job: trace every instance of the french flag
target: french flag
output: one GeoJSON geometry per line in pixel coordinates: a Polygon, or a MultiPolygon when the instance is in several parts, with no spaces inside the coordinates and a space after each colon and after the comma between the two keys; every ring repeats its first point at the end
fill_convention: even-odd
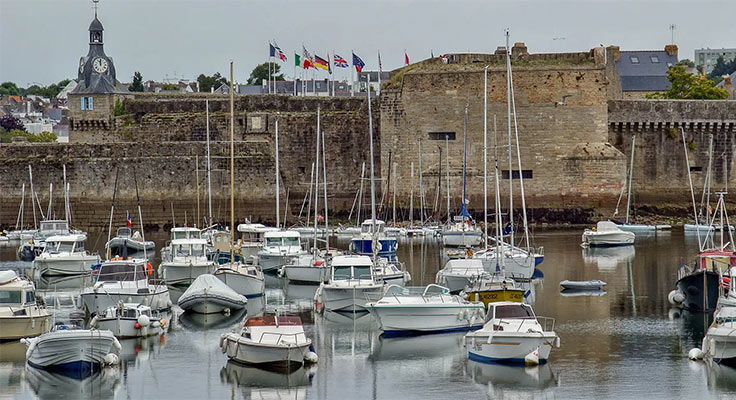
{"type": "Polygon", "coordinates": [[[365,64],[361,58],[359,57],[354,53],[352,54],[353,58],[353,64],[357,72],[362,72],[362,70],[365,65],[365,64]]]}
{"type": "Polygon", "coordinates": [[[126,223],[129,228],[132,228],[132,221],[130,216],[129,211],[126,211],[126,223]]]}

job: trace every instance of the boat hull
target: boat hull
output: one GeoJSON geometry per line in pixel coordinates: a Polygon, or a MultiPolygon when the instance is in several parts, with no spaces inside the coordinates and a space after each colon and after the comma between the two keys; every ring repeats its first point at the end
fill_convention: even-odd
{"type": "Polygon", "coordinates": [[[225,312],[226,310],[230,310],[234,311],[243,309],[246,305],[246,301],[239,301],[218,295],[206,294],[199,294],[190,296],[183,300],[180,298],[178,304],[183,310],[203,314],[213,314],[225,312]]]}
{"type": "Polygon", "coordinates": [[[96,330],[69,330],[50,332],[29,340],[29,345],[26,355],[29,365],[37,368],[50,369],[79,369],[86,370],[98,368],[103,364],[105,355],[112,351],[113,345],[117,343],[116,347],[120,346],[111,332],[96,330]]]}
{"type": "Polygon", "coordinates": [[[175,285],[188,286],[199,276],[205,274],[211,274],[216,270],[216,265],[211,263],[197,264],[165,263],[161,263],[160,268],[161,274],[165,282],[170,285],[175,285]]]}
{"type": "Polygon", "coordinates": [[[51,315],[47,312],[45,315],[25,316],[0,317],[0,342],[6,341],[17,340],[27,337],[35,337],[47,332],[50,328],[51,315]]]}
{"type": "Polygon", "coordinates": [[[324,265],[322,266],[285,265],[283,267],[283,275],[291,282],[314,284],[318,284],[325,282],[329,279],[329,268],[324,265]]]}
{"type": "Polygon", "coordinates": [[[159,321],[154,322],[152,317],[150,325],[136,329],[135,325],[138,321],[134,318],[103,318],[96,321],[96,328],[98,329],[111,331],[115,337],[124,339],[129,338],[138,338],[162,335],[164,330],[159,321]]]}
{"type": "Polygon", "coordinates": [[[676,288],[686,296],[682,304],[683,308],[693,311],[706,311],[715,309],[718,301],[719,293],[719,276],[716,272],[708,271],[698,270],[677,280],[676,288]],[[707,298],[707,308],[705,303],[707,298]]]}
{"type": "MultiPolygon", "coordinates": [[[[358,254],[373,256],[373,239],[353,238],[350,245],[352,251],[358,254]]],[[[395,255],[398,247],[398,240],[394,237],[390,237],[384,238],[378,240],[380,247],[377,255],[395,255]]]]}
{"type": "Polygon", "coordinates": [[[262,268],[264,273],[276,273],[279,268],[292,262],[299,255],[276,254],[258,253],[258,263],[262,268]]]}
{"type": "Polygon", "coordinates": [[[152,241],[140,241],[127,238],[115,237],[108,242],[106,246],[109,250],[112,258],[117,256],[125,258],[129,257],[138,258],[143,258],[144,254],[150,259],[155,256],[155,243],[152,241]]]}
{"type": "Polygon", "coordinates": [[[703,350],[707,356],[717,363],[729,366],[736,366],[736,332],[733,327],[724,326],[719,327],[713,327],[709,328],[703,341],[703,350]]]}
{"type": "Polygon", "coordinates": [[[359,287],[342,286],[338,287],[330,285],[323,285],[318,291],[317,295],[322,297],[322,303],[326,311],[355,312],[367,312],[365,306],[367,302],[366,295],[373,298],[379,298],[383,289],[383,285],[374,285],[359,287]]]}
{"type": "Polygon", "coordinates": [[[214,273],[215,278],[216,277],[236,292],[248,298],[252,298],[263,297],[265,290],[265,280],[261,277],[246,274],[242,274],[229,270],[219,270],[214,273]]]}
{"type": "Polygon", "coordinates": [[[471,280],[478,276],[478,275],[455,274],[451,273],[443,273],[440,271],[441,275],[438,276],[437,283],[448,288],[450,292],[455,294],[465,289],[465,287],[469,285],[471,280]]]}
{"type": "Polygon", "coordinates": [[[606,247],[631,245],[634,243],[635,237],[631,232],[594,232],[586,231],[583,235],[583,243],[592,246],[606,247]]]}
{"type": "Polygon", "coordinates": [[[78,275],[92,272],[91,266],[99,263],[99,257],[90,255],[86,256],[58,257],[44,257],[45,254],[35,258],[34,263],[34,268],[42,275],[78,275]]]}
{"type": "Polygon", "coordinates": [[[490,303],[502,301],[509,301],[521,303],[523,300],[525,291],[521,289],[507,288],[499,288],[494,290],[488,290],[466,291],[471,302],[472,301],[480,302],[487,308],[490,303]]]}
{"type": "Polygon", "coordinates": [[[380,329],[387,335],[406,335],[426,333],[435,333],[476,329],[482,327],[485,315],[484,308],[481,304],[455,304],[409,305],[405,306],[392,304],[388,305],[375,304],[369,303],[365,307],[375,319],[380,329]]]}
{"type": "Polygon", "coordinates": [[[171,301],[168,287],[164,285],[152,285],[147,288],[133,289],[130,292],[107,290],[103,288],[97,291],[89,291],[83,292],[80,296],[81,308],[85,309],[89,314],[98,314],[103,312],[108,308],[116,305],[120,302],[142,304],[150,306],[153,311],[166,310],[170,309],[171,305],[171,301]]]}
{"type": "Polygon", "coordinates": [[[442,237],[443,245],[449,247],[472,247],[480,245],[482,240],[482,232],[443,232],[442,237]]]}
{"type": "Polygon", "coordinates": [[[305,343],[295,344],[290,346],[282,345],[270,345],[250,342],[235,333],[228,333],[223,335],[221,345],[221,349],[227,356],[231,360],[245,364],[249,364],[267,366],[285,368],[297,368],[303,364],[305,355],[310,351],[311,340],[308,339],[305,343]]]}
{"type": "Polygon", "coordinates": [[[531,334],[520,332],[494,332],[489,339],[489,334],[476,331],[466,335],[465,342],[469,360],[488,363],[499,363],[524,364],[526,355],[538,350],[540,364],[547,362],[552,348],[557,338],[554,332],[535,333],[531,334]]]}

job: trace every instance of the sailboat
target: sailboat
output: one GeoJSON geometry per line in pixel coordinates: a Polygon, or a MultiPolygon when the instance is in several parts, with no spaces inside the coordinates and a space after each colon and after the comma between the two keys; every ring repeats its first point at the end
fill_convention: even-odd
{"type": "MultiPolygon", "coordinates": [[[[235,252],[234,243],[234,237],[230,235],[230,262],[221,265],[215,270],[214,275],[237,293],[249,298],[260,297],[264,295],[265,291],[265,278],[263,272],[259,266],[246,264],[243,260],[237,261],[234,257],[235,252]]],[[[233,233],[234,223],[234,104],[233,79],[233,64],[231,61],[230,66],[230,132],[231,136],[230,145],[230,229],[233,233]]]]}

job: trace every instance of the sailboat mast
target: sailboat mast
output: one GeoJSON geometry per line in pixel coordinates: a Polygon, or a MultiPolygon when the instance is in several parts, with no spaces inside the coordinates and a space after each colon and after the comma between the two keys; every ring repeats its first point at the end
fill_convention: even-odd
{"type": "Polygon", "coordinates": [[[365,168],[366,170],[365,162],[363,162],[362,165],[359,191],[358,204],[356,220],[356,226],[360,227],[361,226],[361,222],[360,218],[362,206],[363,194],[363,190],[365,175],[365,168]]]}
{"type": "Polygon", "coordinates": [[[522,218],[524,230],[524,236],[526,245],[526,249],[530,249],[527,215],[526,211],[525,194],[523,176],[521,163],[520,144],[518,129],[517,116],[515,105],[515,101],[513,79],[513,74],[510,68],[509,73],[509,78],[511,90],[511,95],[515,137],[517,158],[517,163],[519,174],[519,183],[522,207],[522,218]]]}
{"type": "Polygon", "coordinates": [[[501,269],[504,270],[503,257],[501,257],[500,247],[503,242],[501,227],[502,221],[501,215],[500,186],[499,176],[498,153],[497,124],[496,116],[494,114],[494,167],[495,189],[494,201],[495,207],[496,241],[495,239],[496,249],[495,253],[497,269],[498,268],[500,259],[501,269]]]}
{"type": "Polygon", "coordinates": [[[704,212],[707,213],[707,218],[709,222],[711,220],[710,215],[710,211],[709,200],[711,188],[712,167],[713,149],[713,134],[709,134],[709,156],[705,187],[704,191],[705,195],[704,212]]]}
{"type": "Polygon", "coordinates": [[[411,182],[410,203],[409,217],[410,221],[410,227],[413,227],[413,208],[414,202],[413,204],[414,198],[414,164],[412,161],[411,166],[411,182]]]}
{"type": "Polygon", "coordinates": [[[19,215],[20,228],[18,228],[18,222],[16,225],[16,229],[20,229],[21,239],[23,234],[24,226],[24,214],[25,192],[25,183],[23,183],[22,186],[22,197],[19,215]]]}
{"type": "Polygon", "coordinates": [[[234,231],[235,233],[234,220],[234,93],[233,82],[234,78],[233,63],[231,60],[230,65],[230,235],[231,233],[230,242],[230,263],[234,265],[234,242],[235,238],[234,231]]]}
{"type": "Polygon", "coordinates": [[[423,226],[425,219],[424,208],[425,210],[424,201],[424,196],[422,166],[422,149],[421,145],[423,140],[419,137],[418,143],[418,147],[419,157],[418,161],[419,163],[418,168],[419,166],[419,180],[420,214],[420,225],[423,226]]]}
{"type": "Polygon", "coordinates": [[[276,169],[275,178],[276,209],[276,228],[280,228],[280,201],[279,178],[280,174],[279,169],[279,128],[278,130],[279,123],[279,119],[278,114],[275,119],[275,165],[276,169]]]}
{"type": "Polygon", "coordinates": [[[200,221],[200,185],[199,172],[198,155],[195,155],[195,173],[196,185],[197,207],[197,217],[195,225],[195,228],[200,221]]]}
{"type": "Polygon", "coordinates": [[[703,246],[701,242],[700,231],[700,227],[698,219],[698,215],[691,175],[689,163],[688,151],[684,129],[680,128],[681,133],[682,137],[685,157],[687,173],[688,173],[689,186],[693,208],[697,237],[698,235],[699,248],[702,252],[703,246]]]}
{"type": "Polygon", "coordinates": [[[637,135],[632,135],[631,156],[629,171],[628,184],[627,204],[625,224],[629,224],[629,219],[631,199],[631,192],[633,172],[633,167],[635,147],[635,136],[637,135]]]}
{"type": "Polygon", "coordinates": [[[511,88],[510,73],[511,69],[509,31],[507,28],[505,32],[506,38],[506,63],[507,85],[507,117],[508,139],[508,168],[509,190],[509,214],[510,238],[509,242],[511,246],[513,246],[514,240],[514,235],[513,196],[513,177],[512,154],[512,141],[511,118],[511,88]]]}
{"type": "Polygon", "coordinates": [[[467,212],[465,204],[466,204],[466,178],[467,156],[467,139],[468,117],[468,109],[469,105],[467,103],[465,107],[464,118],[464,136],[463,159],[463,175],[462,196],[461,200],[462,208],[461,207],[463,224],[465,221],[465,216],[467,212]]]}
{"type": "MultiPolygon", "coordinates": [[[[369,118],[369,132],[370,152],[371,196],[372,229],[374,237],[376,233],[376,220],[375,175],[373,136],[372,113],[370,93],[370,89],[367,94],[369,118]]],[[[368,84],[368,88],[370,88],[370,74],[367,74],[368,84]]],[[[376,252],[374,248],[374,263],[376,252]]],[[[421,163],[421,156],[420,161],[421,163]]]]}
{"type": "Polygon", "coordinates": [[[67,200],[66,191],[67,184],[66,177],[66,167],[64,163],[63,168],[63,181],[64,199],[65,215],[65,219],[67,222],[68,225],[69,223],[69,205],[67,200]]]}
{"type": "Polygon", "coordinates": [[[447,223],[449,224],[451,219],[450,204],[451,199],[450,198],[451,193],[450,192],[450,183],[449,160],[449,134],[445,134],[446,154],[446,177],[447,195],[446,193],[447,201],[447,223]]]}
{"type": "Polygon", "coordinates": [[[36,204],[34,196],[35,192],[33,188],[32,171],[32,167],[29,163],[29,177],[31,196],[31,200],[33,212],[34,226],[34,230],[38,229],[37,228],[36,206],[36,204]]]}
{"type": "Polygon", "coordinates": [[[486,66],[484,70],[484,108],[483,110],[484,126],[483,159],[484,163],[484,178],[483,182],[484,190],[484,229],[485,249],[488,249],[488,204],[487,200],[488,196],[487,177],[487,86],[488,66],[486,66]]]}
{"type": "Polygon", "coordinates": [[[209,102],[210,101],[206,100],[206,132],[207,140],[206,144],[207,156],[207,182],[208,204],[208,226],[212,226],[213,221],[212,214],[212,207],[211,184],[211,175],[210,152],[210,139],[209,116],[209,102]]]}
{"type": "Polygon", "coordinates": [[[321,135],[322,153],[323,180],[324,198],[324,211],[325,243],[326,249],[329,249],[329,233],[328,200],[327,189],[326,166],[326,158],[325,139],[325,135],[322,131],[321,135]]]}
{"type": "Polygon", "coordinates": [[[315,150],[316,150],[315,160],[316,168],[315,173],[314,200],[315,209],[314,220],[314,235],[313,254],[315,258],[317,254],[318,220],[319,198],[319,187],[320,155],[320,108],[318,105],[317,110],[317,133],[315,150]]]}
{"type": "Polygon", "coordinates": [[[396,195],[397,187],[396,182],[397,178],[396,173],[397,167],[397,163],[394,162],[393,165],[394,182],[393,185],[393,224],[395,228],[397,222],[396,215],[396,195]]]}

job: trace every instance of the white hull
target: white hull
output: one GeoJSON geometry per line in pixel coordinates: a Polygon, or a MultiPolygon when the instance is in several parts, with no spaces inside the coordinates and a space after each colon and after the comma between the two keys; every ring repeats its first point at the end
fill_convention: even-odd
{"type": "Polygon", "coordinates": [[[216,277],[236,292],[248,298],[260,297],[264,295],[265,289],[265,281],[262,276],[257,276],[237,273],[233,271],[223,270],[217,270],[214,275],[216,277]]]}
{"type": "Polygon", "coordinates": [[[556,340],[556,334],[553,332],[536,333],[516,332],[494,332],[489,339],[488,333],[484,333],[478,331],[469,333],[465,337],[465,343],[468,353],[468,357],[472,360],[483,362],[495,362],[524,363],[526,356],[533,352],[538,350],[539,354],[539,363],[543,363],[547,361],[552,348],[556,340]]]}
{"type": "Polygon", "coordinates": [[[92,255],[83,256],[79,255],[60,257],[53,255],[49,257],[42,255],[35,258],[34,263],[34,268],[42,275],[77,275],[91,273],[91,266],[100,262],[99,257],[92,255]]]}
{"type": "Polygon", "coordinates": [[[465,287],[469,285],[471,280],[479,275],[470,275],[459,273],[444,273],[443,274],[441,270],[437,278],[437,284],[448,288],[451,293],[456,293],[461,291],[465,289],[465,287]]]}
{"type": "Polygon", "coordinates": [[[112,332],[115,337],[122,338],[139,338],[162,335],[165,332],[158,321],[155,325],[153,321],[149,326],[138,329],[134,328],[137,320],[133,318],[105,318],[97,320],[96,328],[102,330],[108,330],[112,332]]]}
{"type": "Polygon", "coordinates": [[[197,265],[195,264],[167,263],[162,263],[159,268],[160,268],[161,274],[165,282],[170,285],[189,285],[199,276],[203,274],[211,274],[215,271],[216,267],[215,263],[208,262],[206,263],[197,265]]]}
{"type": "Polygon", "coordinates": [[[305,355],[309,352],[310,340],[305,343],[296,345],[279,345],[263,344],[251,342],[236,333],[228,333],[223,335],[221,348],[228,358],[232,360],[247,364],[258,364],[281,365],[288,366],[291,364],[303,364],[305,355]]]}
{"type": "Polygon", "coordinates": [[[362,312],[366,311],[366,294],[374,298],[380,297],[383,289],[383,285],[340,286],[330,285],[323,285],[317,293],[317,295],[322,297],[322,303],[326,311],[362,312]]]}
{"type": "MultiPolygon", "coordinates": [[[[535,255],[520,251],[515,251],[511,254],[504,254],[503,259],[498,261],[502,263],[507,276],[519,279],[532,279],[536,264],[535,255]]],[[[482,260],[484,268],[488,271],[496,271],[496,256],[490,253],[485,257],[477,257],[482,260]]]]}
{"type": "Polygon", "coordinates": [[[729,327],[723,326],[716,328],[712,327],[708,329],[705,337],[703,340],[703,350],[708,357],[719,363],[724,362],[732,365],[736,364],[736,330],[729,327]]]}
{"type": "Polygon", "coordinates": [[[105,356],[112,351],[113,345],[119,349],[120,345],[110,331],[94,330],[61,330],[47,333],[36,338],[29,339],[29,346],[26,353],[27,361],[37,367],[48,367],[81,362],[90,363],[96,365],[102,365],[105,356]]]}
{"type": "Polygon", "coordinates": [[[366,307],[377,322],[380,329],[386,333],[433,332],[469,329],[475,327],[482,327],[485,314],[483,304],[447,304],[409,305],[405,306],[397,305],[377,305],[373,304],[366,307]]]}
{"type": "Polygon", "coordinates": [[[609,246],[630,245],[634,243],[635,236],[630,232],[595,232],[586,230],[583,235],[583,243],[592,246],[609,246]]]}
{"type": "Polygon", "coordinates": [[[287,255],[280,255],[259,253],[258,256],[258,263],[262,268],[264,272],[273,272],[277,270],[283,266],[288,264],[292,262],[299,254],[287,255]]]}
{"type": "Polygon", "coordinates": [[[115,306],[120,302],[142,304],[150,306],[153,311],[170,309],[171,305],[171,301],[168,288],[164,285],[149,285],[148,287],[139,289],[133,288],[126,291],[106,290],[102,289],[97,292],[86,290],[80,295],[82,308],[86,309],[89,314],[96,314],[104,312],[109,307],[115,306]],[[137,293],[138,290],[146,290],[150,293],[137,293]]]}
{"type": "Polygon", "coordinates": [[[0,317],[0,341],[17,340],[26,337],[33,337],[38,336],[46,332],[50,329],[50,324],[51,316],[47,311],[45,315],[27,316],[7,316],[0,317]]]}
{"type": "Polygon", "coordinates": [[[285,265],[283,267],[283,275],[292,282],[301,282],[319,284],[328,280],[330,269],[324,264],[321,266],[285,265]]]}
{"type": "Polygon", "coordinates": [[[472,247],[480,245],[482,238],[482,234],[479,232],[468,232],[464,233],[460,232],[442,232],[442,240],[444,246],[453,247],[472,247]]]}

